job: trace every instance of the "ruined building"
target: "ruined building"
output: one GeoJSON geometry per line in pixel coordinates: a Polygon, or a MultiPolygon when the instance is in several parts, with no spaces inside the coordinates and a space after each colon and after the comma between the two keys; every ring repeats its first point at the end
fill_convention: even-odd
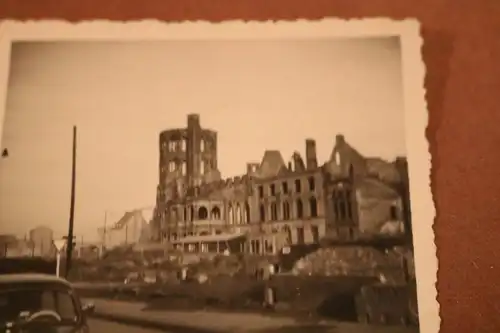
{"type": "Polygon", "coordinates": [[[306,244],[317,243],[325,236],[341,239],[352,239],[372,236],[376,234],[404,234],[409,220],[408,195],[402,192],[407,191],[404,158],[393,163],[377,158],[366,158],[349,145],[342,135],[337,135],[330,159],[323,164],[319,164],[316,155],[316,142],[312,139],[305,139],[305,159],[296,152],[286,162],[279,151],[266,150],[260,163],[247,163],[246,171],[241,176],[223,180],[217,166],[217,132],[201,127],[199,115],[192,114],[187,116],[187,128],[166,130],[159,135],[159,179],[155,213],[153,219],[156,240],[184,246],[189,251],[207,252],[223,248],[254,253],[275,253],[288,244],[306,244]],[[241,242],[230,242],[240,238],[241,242]]]}

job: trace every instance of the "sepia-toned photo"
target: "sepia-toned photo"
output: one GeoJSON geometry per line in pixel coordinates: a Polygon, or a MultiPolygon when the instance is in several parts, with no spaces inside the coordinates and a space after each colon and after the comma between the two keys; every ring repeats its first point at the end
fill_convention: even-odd
{"type": "Polygon", "coordinates": [[[0,123],[0,327],[9,332],[107,332],[111,333],[200,332],[328,332],[437,333],[439,320],[435,286],[437,265],[433,232],[434,209],[430,187],[430,161],[425,134],[428,118],[423,89],[424,70],[418,21],[377,20],[260,23],[248,22],[162,24],[157,22],[123,23],[4,22],[1,28],[0,69],[2,85],[0,123]]]}

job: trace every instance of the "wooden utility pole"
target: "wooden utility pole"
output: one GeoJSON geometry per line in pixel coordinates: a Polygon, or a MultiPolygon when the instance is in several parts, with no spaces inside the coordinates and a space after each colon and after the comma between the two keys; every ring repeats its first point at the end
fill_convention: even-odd
{"type": "Polygon", "coordinates": [[[106,209],[104,213],[104,218],[103,233],[103,237],[101,245],[101,250],[100,255],[102,256],[106,247],[107,228],[107,217],[108,213],[106,209]]]}
{"type": "Polygon", "coordinates": [[[73,126],[73,134],[72,157],[72,164],[71,187],[71,192],[70,211],[68,231],[67,240],[68,240],[67,244],[66,263],[65,276],[67,277],[69,272],[71,268],[71,263],[74,243],[73,245],[74,234],[73,236],[74,222],[75,198],[76,172],[76,159],[77,137],[77,130],[76,126],[73,126]]]}

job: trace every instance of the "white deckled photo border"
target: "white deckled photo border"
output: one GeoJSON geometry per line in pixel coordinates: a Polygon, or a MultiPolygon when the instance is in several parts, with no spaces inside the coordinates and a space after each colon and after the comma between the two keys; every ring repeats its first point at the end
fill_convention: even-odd
{"type": "Polygon", "coordinates": [[[409,171],[417,285],[420,333],[438,333],[440,324],[436,285],[437,279],[437,258],[432,225],[435,217],[435,211],[430,184],[430,176],[431,162],[428,143],[425,134],[428,118],[424,84],[425,66],[421,55],[422,39],[420,35],[420,23],[415,20],[394,21],[389,19],[379,18],[354,20],[328,19],[316,21],[301,20],[284,22],[257,22],[227,21],[219,23],[201,22],[167,23],[151,20],[122,23],[107,21],[96,21],[73,24],[65,21],[31,21],[25,22],[3,21],[0,26],[0,148],[1,144],[5,112],[11,43],[17,41],[132,41],[199,40],[217,39],[221,40],[268,39],[298,39],[400,36],[401,42],[406,142],[409,171]]]}

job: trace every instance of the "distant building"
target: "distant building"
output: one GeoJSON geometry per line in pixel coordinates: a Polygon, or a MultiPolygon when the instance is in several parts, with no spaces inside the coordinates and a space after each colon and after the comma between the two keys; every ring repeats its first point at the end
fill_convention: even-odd
{"type": "Polygon", "coordinates": [[[101,248],[100,244],[94,243],[95,242],[89,243],[83,243],[79,242],[75,244],[74,253],[75,257],[81,259],[85,259],[89,260],[96,259],[99,257],[101,248]]]}
{"type": "Polygon", "coordinates": [[[109,249],[117,246],[126,245],[133,245],[138,243],[142,238],[148,225],[140,210],[136,210],[127,212],[115,223],[105,229],[99,227],[98,232],[99,236],[104,247],[109,249]]]}
{"type": "Polygon", "coordinates": [[[19,239],[14,235],[5,234],[0,236],[0,257],[6,258],[24,257],[29,256],[33,256],[33,243],[25,239],[19,239]]]}
{"type": "Polygon", "coordinates": [[[16,236],[14,235],[7,234],[4,234],[0,235],[0,257],[7,257],[10,249],[17,246],[18,240],[16,236]]]}
{"type": "Polygon", "coordinates": [[[260,163],[247,163],[246,172],[240,176],[223,180],[217,167],[217,132],[201,128],[199,115],[192,114],[187,117],[187,128],[167,130],[161,133],[159,140],[160,159],[156,206],[152,224],[156,240],[176,244],[189,251],[206,251],[210,248],[220,249],[229,246],[233,239],[240,239],[243,233],[246,240],[242,251],[261,254],[274,254],[287,245],[319,243],[322,238],[327,237],[342,240],[353,240],[382,234],[405,235],[409,224],[409,205],[408,186],[403,184],[407,178],[404,157],[391,162],[376,158],[365,157],[348,144],[343,135],[337,135],[330,159],[323,164],[319,165],[316,154],[316,142],[312,139],[305,139],[305,159],[296,151],[286,162],[279,151],[266,150],[260,163]],[[218,236],[209,238],[197,237],[206,235],[218,236]]]}
{"type": "Polygon", "coordinates": [[[29,240],[33,245],[33,256],[52,257],[54,254],[55,249],[53,242],[54,238],[53,234],[53,230],[44,226],[40,226],[33,229],[29,231],[29,240]]]}

